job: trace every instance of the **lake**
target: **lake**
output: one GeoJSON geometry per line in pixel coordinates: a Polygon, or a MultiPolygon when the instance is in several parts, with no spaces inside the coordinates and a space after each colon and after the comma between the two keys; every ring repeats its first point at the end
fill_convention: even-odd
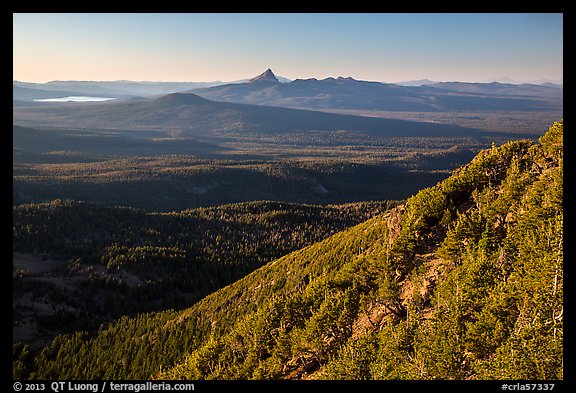
{"type": "Polygon", "coordinates": [[[67,96],[69,97],[56,98],[36,99],[33,101],[42,102],[97,102],[113,100],[116,98],[102,97],[80,96],[67,96]]]}

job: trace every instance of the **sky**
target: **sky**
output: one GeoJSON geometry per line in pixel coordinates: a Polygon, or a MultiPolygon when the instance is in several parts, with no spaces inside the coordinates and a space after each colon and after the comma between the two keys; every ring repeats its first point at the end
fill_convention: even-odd
{"type": "Polygon", "coordinates": [[[277,14],[45,14],[13,14],[13,80],[32,82],[59,80],[206,81],[233,81],[255,76],[270,68],[278,75],[292,79],[301,78],[352,77],[356,79],[386,82],[396,82],[428,78],[437,81],[486,81],[505,77],[517,82],[563,79],[563,15],[558,13],[498,14],[368,14],[355,13],[277,14]]]}

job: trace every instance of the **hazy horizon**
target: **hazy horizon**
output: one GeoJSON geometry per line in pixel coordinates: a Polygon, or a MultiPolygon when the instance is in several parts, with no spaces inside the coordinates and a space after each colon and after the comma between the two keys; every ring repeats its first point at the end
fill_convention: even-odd
{"type": "Polygon", "coordinates": [[[563,15],[559,13],[535,14],[13,14],[13,80],[37,83],[53,81],[229,82],[242,80],[259,74],[270,67],[276,75],[292,79],[347,77],[364,80],[394,83],[415,80],[479,82],[506,77],[517,83],[563,79],[563,15]]]}
{"type": "MultiPolygon", "coordinates": [[[[13,79],[13,82],[30,83],[44,84],[54,82],[92,82],[96,83],[103,82],[107,83],[112,82],[141,83],[218,83],[231,83],[239,81],[237,80],[183,80],[179,81],[169,80],[136,80],[114,79],[107,80],[93,79],[80,80],[70,79],[37,81],[13,79]]],[[[554,83],[558,81],[563,82],[563,78],[554,79],[546,78],[542,78],[539,80],[530,80],[518,81],[503,75],[502,77],[486,78],[482,80],[434,80],[434,82],[454,82],[477,83],[485,83],[494,81],[498,81],[501,83],[520,84],[529,83],[544,83],[544,80],[554,83]]],[[[388,81],[377,81],[375,82],[390,83],[399,83],[425,80],[430,78],[422,77],[408,80],[388,81]]],[[[284,75],[274,72],[277,77],[283,77],[284,75]]],[[[342,75],[334,75],[330,77],[345,77],[342,75]]],[[[249,76],[241,79],[248,79],[251,76],[249,76]]],[[[353,76],[354,79],[360,79],[353,76]]],[[[323,78],[315,78],[318,79],[325,79],[323,78]]]]}

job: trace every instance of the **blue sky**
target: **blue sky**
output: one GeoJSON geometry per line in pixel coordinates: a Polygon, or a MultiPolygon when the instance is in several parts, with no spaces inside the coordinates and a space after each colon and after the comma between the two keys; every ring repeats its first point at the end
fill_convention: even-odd
{"type": "Polygon", "coordinates": [[[563,79],[563,14],[326,14],[13,14],[13,79],[40,82],[55,80],[231,81],[256,75],[271,67],[276,74],[293,79],[297,78],[351,76],[357,79],[392,82],[426,78],[439,81],[480,81],[505,76],[519,82],[563,79]]]}

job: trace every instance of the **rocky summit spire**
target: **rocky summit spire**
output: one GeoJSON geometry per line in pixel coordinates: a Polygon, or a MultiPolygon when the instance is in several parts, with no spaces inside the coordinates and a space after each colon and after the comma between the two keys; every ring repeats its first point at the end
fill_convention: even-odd
{"type": "Polygon", "coordinates": [[[279,82],[279,81],[274,74],[270,68],[268,68],[265,72],[249,80],[249,82],[279,82]]]}

